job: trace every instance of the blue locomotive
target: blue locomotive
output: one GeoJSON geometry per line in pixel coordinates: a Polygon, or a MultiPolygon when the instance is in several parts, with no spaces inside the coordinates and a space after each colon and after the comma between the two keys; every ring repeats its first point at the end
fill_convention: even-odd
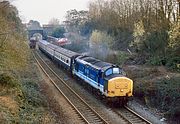
{"type": "Polygon", "coordinates": [[[128,98],[132,96],[133,88],[133,81],[125,76],[122,69],[117,66],[110,63],[104,62],[102,61],[89,56],[84,56],[77,53],[63,48],[52,44],[44,40],[40,40],[38,44],[40,50],[50,57],[52,59],[57,62],[73,74],[83,80],[84,80],[84,82],[93,87],[96,91],[100,93],[104,96],[109,100],[111,101],[115,101],[121,104],[122,104],[126,103],[128,98]]]}

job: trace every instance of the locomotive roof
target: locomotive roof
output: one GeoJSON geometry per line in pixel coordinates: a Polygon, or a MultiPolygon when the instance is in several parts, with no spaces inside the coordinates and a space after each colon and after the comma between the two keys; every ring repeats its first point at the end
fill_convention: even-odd
{"type": "Polygon", "coordinates": [[[79,58],[78,56],[79,61],[84,64],[87,64],[99,70],[100,68],[103,72],[104,71],[113,66],[116,66],[110,63],[104,62],[102,61],[89,56],[80,56],[79,58]]]}

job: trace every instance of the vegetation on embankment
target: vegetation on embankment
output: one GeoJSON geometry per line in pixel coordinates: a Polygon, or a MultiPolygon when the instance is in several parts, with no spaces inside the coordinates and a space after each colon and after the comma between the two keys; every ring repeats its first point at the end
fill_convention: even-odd
{"type": "Polygon", "coordinates": [[[37,68],[34,64],[35,63],[30,56],[30,51],[28,47],[28,44],[25,33],[24,28],[18,15],[18,10],[7,1],[0,1],[0,123],[44,123],[54,123],[54,119],[48,109],[48,104],[46,100],[39,90],[40,90],[39,83],[40,81],[37,68]]]}
{"type": "Polygon", "coordinates": [[[39,84],[40,82],[40,78],[38,78],[42,75],[38,75],[38,73],[37,66],[31,61],[25,71],[19,71],[13,74],[9,72],[3,73],[0,74],[0,110],[1,108],[0,117],[0,122],[3,123],[44,123],[48,124],[51,123],[55,123],[55,119],[50,111],[48,107],[48,103],[46,99],[42,93],[40,92],[40,88],[39,84]]]}
{"type": "Polygon", "coordinates": [[[134,82],[134,97],[135,97],[141,100],[148,107],[158,108],[162,114],[166,117],[172,118],[178,120],[180,116],[180,107],[179,109],[180,99],[179,89],[180,87],[180,74],[178,73],[169,72],[165,67],[161,66],[157,66],[137,65],[127,65],[123,67],[126,71],[129,78],[130,77],[134,82]]]}

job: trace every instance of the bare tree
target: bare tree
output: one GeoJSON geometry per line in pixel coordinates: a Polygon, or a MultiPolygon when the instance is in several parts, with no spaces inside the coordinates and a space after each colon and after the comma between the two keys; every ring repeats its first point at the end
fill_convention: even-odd
{"type": "Polygon", "coordinates": [[[59,25],[60,23],[59,24],[59,19],[55,18],[52,18],[49,22],[50,25],[59,25]]]}

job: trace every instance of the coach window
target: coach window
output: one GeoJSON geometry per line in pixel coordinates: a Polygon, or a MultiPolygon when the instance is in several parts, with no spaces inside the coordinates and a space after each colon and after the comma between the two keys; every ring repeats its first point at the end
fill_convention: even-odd
{"type": "Polygon", "coordinates": [[[66,59],[66,63],[69,63],[68,59],[67,61],[66,59]]]}

